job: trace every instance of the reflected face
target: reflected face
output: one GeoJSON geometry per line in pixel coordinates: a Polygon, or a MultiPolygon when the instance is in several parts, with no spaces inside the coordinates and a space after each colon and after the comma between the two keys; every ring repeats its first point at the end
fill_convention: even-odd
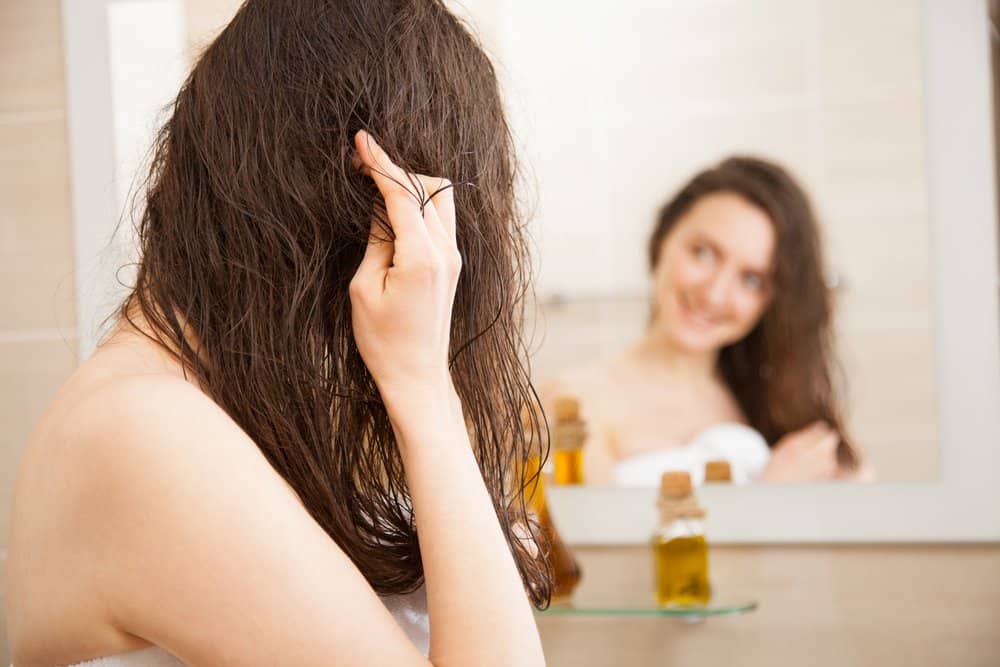
{"type": "Polygon", "coordinates": [[[663,240],[654,274],[657,311],[654,327],[680,348],[693,352],[715,351],[744,337],[754,328],[770,301],[771,279],[776,237],[773,223],[765,212],[742,197],[731,193],[714,193],[701,198],[681,217],[663,240]]]}

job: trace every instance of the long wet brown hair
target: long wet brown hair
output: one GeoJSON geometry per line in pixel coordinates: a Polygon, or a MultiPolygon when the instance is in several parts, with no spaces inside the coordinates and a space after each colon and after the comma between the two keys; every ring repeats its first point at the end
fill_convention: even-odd
{"type": "Polygon", "coordinates": [[[772,446],[784,435],[822,419],[842,435],[837,457],[842,467],[853,470],[859,463],[859,456],[846,431],[838,394],[843,382],[835,360],[832,321],[833,298],[824,276],[824,263],[819,226],[808,196],[788,171],[774,163],[756,157],[732,157],[694,176],[660,211],[648,247],[650,270],[655,269],[666,236],[699,199],[714,193],[733,193],[761,209],[771,219],[777,239],[772,277],[771,300],[756,326],[744,338],[719,350],[718,369],[750,423],[772,446]]]}
{"type": "Polygon", "coordinates": [[[531,385],[520,330],[529,269],[523,226],[515,197],[516,165],[493,66],[468,29],[437,0],[249,0],[201,55],[173,103],[154,146],[142,214],[137,226],[140,255],[135,283],[116,315],[129,320],[137,310],[151,325],[154,336],[256,443],[276,471],[291,484],[312,516],[345,551],[379,594],[406,593],[422,584],[423,572],[410,496],[386,409],[353,340],[348,285],[365,251],[373,209],[384,234],[392,234],[375,184],[352,167],[352,137],[366,128],[404,170],[453,180],[458,242],[464,266],[456,291],[451,338],[451,369],[483,476],[524,582],[536,606],[546,606],[551,582],[542,557],[533,555],[514,525],[529,522],[521,490],[532,483],[516,463],[528,454],[521,409],[533,416],[532,431],[543,430],[537,397],[531,385]],[[191,330],[195,350],[181,327],[191,330]]]}

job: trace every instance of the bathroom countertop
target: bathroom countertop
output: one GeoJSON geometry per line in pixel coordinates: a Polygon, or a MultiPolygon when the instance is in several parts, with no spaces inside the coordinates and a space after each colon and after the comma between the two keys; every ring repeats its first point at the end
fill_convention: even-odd
{"type": "MultiPolygon", "coordinates": [[[[814,667],[918,666],[994,667],[1000,664],[1000,545],[846,546],[803,546],[713,547],[710,556],[711,579],[716,589],[725,594],[745,594],[761,603],[758,611],[742,616],[715,618],[691,625],[671,618],[609,618],[544,616],[538,618],[549,667],[641,666],[645,665],[771,667],[810,665],[814,667]]],[[[619,596],[636,601],[646,595],[652,583],[652,567],[648,547],[578,547],[574,551],[583,569],[587,596],[607,599],[619,596]]]]}

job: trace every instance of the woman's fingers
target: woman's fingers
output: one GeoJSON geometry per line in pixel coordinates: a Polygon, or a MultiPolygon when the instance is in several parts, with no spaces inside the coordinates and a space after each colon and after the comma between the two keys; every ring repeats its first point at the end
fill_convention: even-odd
{"type": "Polygon", "coordinates": [[[390,160],[384,151],[366,131],[362,130],[355,135],[355,145],[361,164],[362,171],[373,179],[385,201],[388,221],[393,230],[396,242],[402,250],[411,245],[416,245],[418,253],[428,238],[427,231],[419,205],[413,194],[407,187],[409,180],[407,173],[390,160]]]}
{"type": "Polygon", "coordinates": [[[454,197],[454,185],[445,178],[419,175],[418,176],[425,192],[424,198],[434,205],[437,215],[438,221],[450,239],[455,240],[456,231],[454,197]]]}
{"type": "Polygon", "coordinates": [[[383,238],[384,234],[373,217],[365,253],[358,269],[358,274],[373,271],[384,273],[392,266],[394,254],[394,242],[388,238],[383,238]]]}
{"type": "Polygon", "coordinates": [[[444,239],[455,240],[455,213],[453,193],[453,185],[445,178],[408,173],[393,162],[370,134],[362,130],[356,134],[355,141],[358,157],[356,164],[364,173],[372,177],[386,202],[388,214],[397,236],[412,230],[410,223],[422,217],[426,227],[433,233],[444,233],[444,239]],[[396,230],[394,214],[405,216],[401,230],[396,230]]]}

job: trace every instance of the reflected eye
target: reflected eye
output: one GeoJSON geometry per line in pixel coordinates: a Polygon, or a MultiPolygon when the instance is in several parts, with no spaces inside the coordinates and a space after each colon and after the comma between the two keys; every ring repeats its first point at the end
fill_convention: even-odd
{"type": "Polygon", "coordinates": [[[744,274],[742,281],[745,286],[754,291],[759,291],[763,286],[763,282],[760,276],[756,274],[744,274]]]}
{"type": "Polygon", "coordinates": [[[698,260],[707,261],[714,257],[714,253],[712,249],[707,246],[698,244],[692,246],[692,253],[698,260]]]}

